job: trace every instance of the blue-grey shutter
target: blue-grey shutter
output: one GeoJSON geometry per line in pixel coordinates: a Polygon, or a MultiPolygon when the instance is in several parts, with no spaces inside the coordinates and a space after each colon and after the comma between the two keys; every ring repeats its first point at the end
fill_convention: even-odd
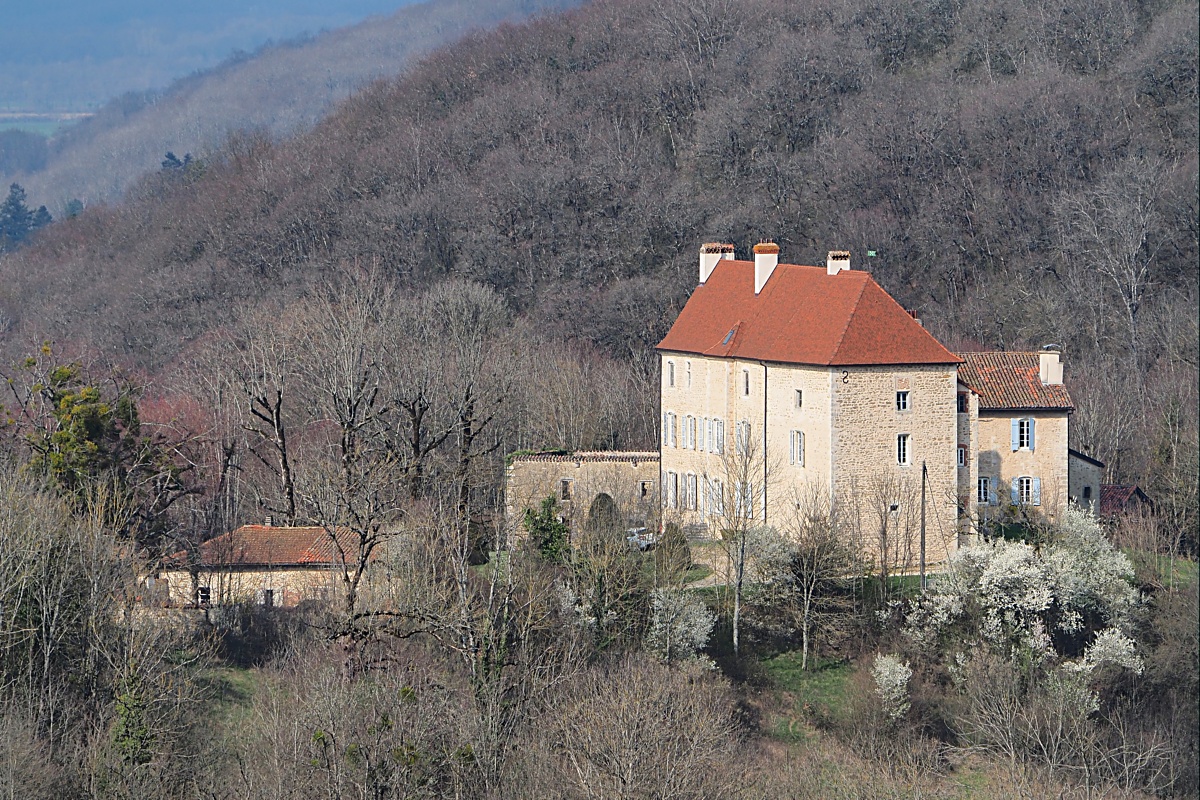
{"type": "Polygon", "coordinates": [[[1015,418],[1010,420],[1011,426],[1011,448],[1014,452],[1018,450],[1020,445],[1020,419],[1015,418]]]}
{"type": "Polygon", "coordinates": [[[1028,421],[1029,427],[1029,450],[1032,451],[1035,449],[1035,419],[1030,417],[1028,421]]]}
{"type": "Polygon", "coordinates": [[[1019,504],[1019,479],[1014,479],[1011,485],[1011,500],[1014,505],[1019,504]]]}
{"type": "Polygon", "coordinates": [[[1034,477],[1032,480],[1032,501],[1033,505],[1040,505],[1041,501],[1041,493],[1040,478],[1034,477]]]}
{"type": "Polygon", "coordinates": [[[987,490],[988,500],[987,500],[990,505],[997,505],[997,499],[996,486],[994,480],[989,480],[987,490]]]}

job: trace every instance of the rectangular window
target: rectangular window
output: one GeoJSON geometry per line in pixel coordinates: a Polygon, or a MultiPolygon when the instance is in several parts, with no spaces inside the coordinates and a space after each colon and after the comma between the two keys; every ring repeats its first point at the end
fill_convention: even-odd
{"type": "Polygon", "coordinates": [[[751,437],[751,423],[745,420],[738,422],[736,432],[736,453],[740,456],[745,456],[749,454],[751,437]]]}
{"type": "Polygon", "coordinates": [[[201,606],[209,606],[211,603],[211,588],[208,586],[201,586],[197,588],[197,604],[201,606]]]}
{"type": "Polygon", "coordinates": [[[1040,478],[1023,476],[1014,480],[1012,487],[1012,500],[1014,504],[1027,505],[1040,505],[1041,495],[1040,478]]]}
{"type": "Polygon", "coordinates": [[[708,418],[700,418],[698,424],[699,450],[704,451],[708,449],[708,438],[710,435],[710,426],[708,418]]]}
{"type": "Polygon", "coordinates": [[[719,455],[724,453],[724,444],[725,440],[724,427],[724,423],[722,419],[713,419],[713,435],[712,452],[719,455]]]}
{"type": "Polygon", "coordinates": [[[272,589],[263,589],[261,592],[261,596],[260,600],[262,605],[267,608],[272,608],[274,605],[274,593],[272,589]]]}
{"type": "Polygon", "coordinates": [[[910,434],[899,434],[897,437],[897,463],[901,465],[909,465],[911,456],[910,449],[910,434]]]}
{"type": "Polygon", "coordinates": [[[795,389],[795,406],[797,409],[802,408],[803,402],[803,392],[799,389],[795,389]]]}
{"type": "Polygon", "coordinates": [[[673,361],[667,361],[667,383],[668,387],[675,387],[675,366],[673,361]]]}
{"type": "Polygon", "coordinates": [[[676,429],[676,415],[672,412],[668,412],[667,415],[666,438],[666,445],[673,447],[677,446],[676,429]]]}
{"type": "Polygon", "coordinates": [[[991,478],[985,477],[980,477],[977,482],[977,502],[980,504],[994,504],[995,500],[994,486],[991,478]]]}
{"type": "Polygon", "coordinates": [[[709,489],[708,493],[709,497],[709,509],[711,514],[715,516],[720,516],[724,514],[724,506],[723,483],[718,479],[714,479],[709,482],[709,489]]]}
{"type": "Polygon", "coordinates": [[[909,391],[896,391],[896,411],[905,411],[909,410],[909,391]]]}
{"type": "Polygon", "coordinates": [[[685,366],[686,376],[686,385],[689,389],[692,384],[692,370],[690,361],[688,361],[685,366]]]}
{"type": "Polygon", "coordinates": [[[1013,418],[1011,422],[1011,446],[1013,451],[1022,450],[1035,450],[1035,420],[1031,418],[1013,418]]]}
{"type": "Polygon", "coordinates": [[[649,498],[651,490],[651,481],[641,481],[639,485],[640,493],[641,498],[644,500],[649,498]]]}
{"type": "Polygon", "coordinates": [[[957,449],[957,465],[960,467],[965,467],[967,462],[967,446],[959,445],[957,449]]]}
{"type": "Polygon", "coordinates": [[[562,479],[560,482],[560,499],[563,501],[570,501],[572,498],[572,481],[569,479],[562,479]]]}
{"type": "Polygon", "coordinates": [[[969,403],[968,394],[964,392],[957,393],[957,412],[961,414],[969,413],[969,403]]]}
{"type": "Polygon", "coordinates": [[[685,507],[689,510],[696,510],[698,507],[698,486],[697,475],[689,473],[686,477],[685,492],[685,507]]]}
{"type": "Polygon", "coordinates": [[[743,392],[744,396],[749,396],[750,392],[750,379],[749,370],[743,370],[743,392]]]}
{"type": "Polygon", "coordinates": [[[804,435],[802,431],[795,430],[790,433],[790,455],[789,460],[792,465],[799,466],[804,466],[804,435]]]}
{"type": "Polygon", "coordinates": [[[673,509],[678,508],[678,477],[676,473],[672,472],[667,472],[667,492],[666,503],[669,508],[673,509]]]}
{"type": "Polygon", "coordinates": [[[697,448],[697,420],[693,417],[688,417],[688,432],[689,446],[692,450],[697,448]]]}

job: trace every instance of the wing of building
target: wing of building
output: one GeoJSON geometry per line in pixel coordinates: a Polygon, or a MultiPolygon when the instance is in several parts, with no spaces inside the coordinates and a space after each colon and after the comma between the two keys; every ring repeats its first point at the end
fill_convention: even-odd
{"type": "Polygon", "coordinates": [[[902,567],[917,564],[923,515],[926,560],[944,560],[974,527],[978,505],[1008,501],[1052,512],[1067,494],[1067,417],[1072,409],[1056,352],[955,354],[940,343],[865,272],[850,268],[849,253],[833,251],[823,267],[779,263],[777,245],[759,244],[752,260],[737,260],[730,245],[704,245],[700,255],[700,283],[661,344],[661,496],[665,519],[675,519],[694,535],[712,535],[748,520],[787,529],[799,514],[832,513],[869,556],[902,567]]]}

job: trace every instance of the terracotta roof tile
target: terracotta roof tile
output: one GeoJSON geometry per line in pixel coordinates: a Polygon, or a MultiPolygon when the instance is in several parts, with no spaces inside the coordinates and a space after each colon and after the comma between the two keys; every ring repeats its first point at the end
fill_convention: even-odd
{"type": "Polygon", "coordinates": [[[1117,516],[1130,509],[1131,502],[1136,499],[1141,503],[1149,504],[1149,498],[1136,486],[1101,484],[1100,493],[1099,516],[1104,517],[1112,517],[1117,516]]]}
{"type": "Polygon", "coordinates": [[[960,361],[917,322],[865,272],[849,269],[830,276],[824,268],[779,263],[759,295],[754,294],[754,263],[749,261],[721,260],[705,283],[697,287],[666,337],[657,345],[659,350],[775,362],[834,366],[904,364],[954,364],[960,361]]]}
{"type": "Polygon", "coordinates": [[[1045,385],[1040,378],[1040,357],[1038,352],[982,352],[961,354],[965,362],[959,368],[959,378],[980,396],[980,410],[1074,410],[1067,388],[1062,384],[1045,385]]]}
{"type": "MultiPolygon", "coordinates": [[[[204,566],[330,566],[340,563],[332,538],[323,527],[279,527],[260,525],[245,525],[233,531],[203,543],[200,548],[200,563],[204,566]]],[[[351,559],[357,547],[357,537],[345,530],[338,532],[338,540],[351,559]]],[[[186,553],[179,553],[172,557],[173,561],[186,562],[186,553]]]]}

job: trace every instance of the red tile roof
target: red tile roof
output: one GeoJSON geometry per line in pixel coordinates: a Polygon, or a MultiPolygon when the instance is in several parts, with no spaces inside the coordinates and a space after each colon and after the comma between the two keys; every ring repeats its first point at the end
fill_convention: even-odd
{"type": "MultiPolygon", "coordinates": [[[[244,567],[267,566],[331,566],[341,563],[332,539],[324,527],[279,527],[260,525],[245,525],[235,530],[210,540],[200,546],[200,565],[205,566],[237,566],[244,567]]],[[[354,559],[357,548],[357,536],[348,531],[343,530],[338,532],[338,542],[346,553],[347,560],[354,559]]],[[[187,563],[186,552],[171,557],[177,563],[187,563]]]]}
{"type": "Polygon", "coordinates": [[[906,364],[955,364],[961,360],[942,345],[876,283],[866,271],[846,270],[830,276],[824,268],[779,263],[758,296],[754,294],[754,263],[750,261],[721,260],[705,283],[697,287],[658,350],[774,362],[834,366],[906,364]]]}
{"type": "Polygon", "coordinates": [[[1130,509],[1132,501],[1136,499],[1141,504],[1150,505],[1149,497],[1137,486],[1102,484],[1100,488],[1099,516],[1104,517],[1112,517],[1117,516],[1130,509]]]}
{"type": "Polygon", "coordinates": [[[656,451],[578,451],[574,452],[552,451],[516,454],[512,457],[512,461],[555,462],[623,463],[630,462],[635,463],[652,461],[657,463],[660,454],[656,451]]]}
{"type": "Polygon", "coordinates": [[[969,352],[961,354],[965,362],[959,368],[959,378],[980,396],[980,410],[1049,410],[1070,411],[1074,408],[1066,386],[1059,384],[1046,386],[1040,378],[1040,355],[1036,352],[969,352]]]}

